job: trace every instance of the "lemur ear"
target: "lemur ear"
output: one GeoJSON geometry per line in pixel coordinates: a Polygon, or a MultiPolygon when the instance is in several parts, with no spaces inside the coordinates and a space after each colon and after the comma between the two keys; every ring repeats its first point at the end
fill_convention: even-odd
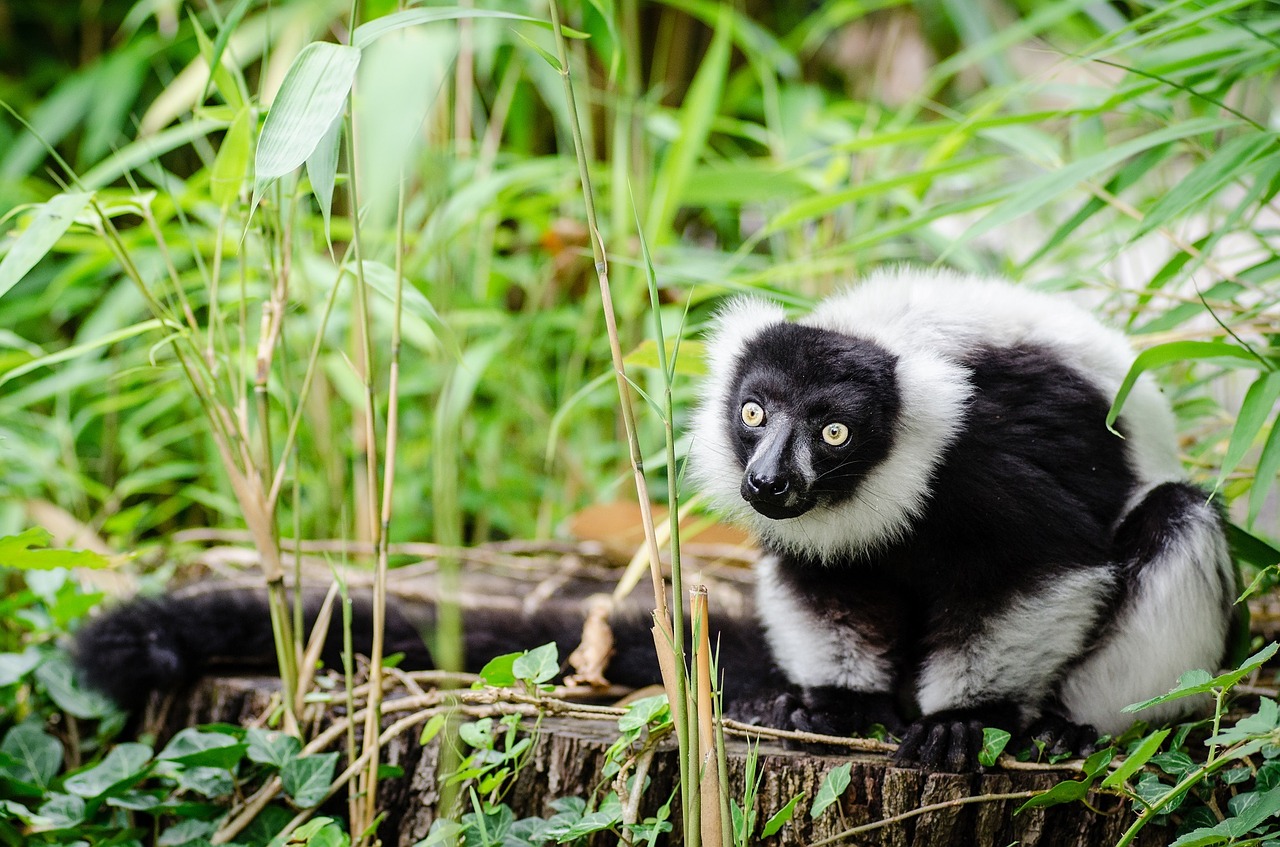
{"type": "Polygon", "coordinates": [[[766,327],[786,321],[786,314],[779,305],[758,297],[741,296],[728,301],[714,316],[705,344],[707,366],[710,373],[717,376],[727,377],[749,340],[766,327]]]}

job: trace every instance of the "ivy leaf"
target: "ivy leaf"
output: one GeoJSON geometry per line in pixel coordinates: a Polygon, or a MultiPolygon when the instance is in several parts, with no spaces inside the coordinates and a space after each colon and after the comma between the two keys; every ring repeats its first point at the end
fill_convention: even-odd
{"type": "Polygon", "coordinates": [[[1034,808],[1041,808],[1078,801],[1085,798],[1089,789],[1091,781],[1080,781],[1072,780],[1058,783],[1044,793],[1030,798],[1014,812],[1018,814],[1027,809],[1034,808]]]}
{"type": "Polygon", "coordinates": [[[495,657],[485,664],[478,674],[484,684],[496,687],[509,687],[515,685],[516,677],[513,671],[513,665],[523,654],[518,652],[514,652],[495,657]]]}
{"type": "Polygon", "coordinates": [[[248,729],[246,738],[248,742],[247,755],[251,761],[272,766],[278,769],[283,768],[286,763],[299,755],[302,746],[300,740],[283,732],[266,730],[257,727],[248,729]]]}
{"type": "Polygon", "coordinates": [[[787,823],[791,821],[798,804],[804,796],[804,791],[793,797],[786,805],[767,820],[761,833],[761,838],[767,838],[777,833],[787,823]]]}
{"type": "Polygon", "coordinates": [[[281,770],[281,779],[286,792],[297,806],[304,808],[314,807],[324,800],[332,783],[338,758],[338,753],[332,752],[317,755],[301,756],[287,762],[281,770]]]}
{"type": "Polygon", "coordinates": [[[157,759],[189,767],[208,767],[228,770],[234,767],[245,755],[248,745],[229,735],[221,733],[204,731],[188,727],[176,734],[158,755],[157,759]]]}
{"type": "Polygon", "coordinates": [[[526,652],[514,661],[512,671],[516,679],[528,682],[535,685],[546,682],[555,676],[560,670],[557,645],[553,642],[526,652]]]}
{"type": "Polygon", "coordinates": [[[819,788],[810,811],[810,819],[817,819],[828,807],[837,802],[851,783],[851,763],[846,763],[832,769],[826,776],[819,788]]]}
{"type": "Polygon", "coordinates": [[[122,743],[113,748],[99,764],[67,777],[62,786],[68,791],[88,799],[100,797],[121,788],[127,787],[145,778],[152,768],[152,747],[138,743],[122,743]]]}
{"type": "Polygon", "coordinates": [[[641,728],[658,718],[660,723],[664,723],[670,720],[667,698],[665,694],[660,694],[649,697],[642,698],[631,703],[625,714],[618,719],[618,727],[620,731],[627,732],[641,728]]]}
{"type": "Polygon", "coordinates": [[[979,763],[984,766],[994,766],[999,756],[1003,751],[1012,736],[1007,731],[992,727],[984,727],[983,732],[983,743],[979,755],[979,763]]]}
{"type": "Polygon", "coordinates": [[[38,721],[28,721],[10,728],[0,743],[0,752],[11,756],[11,761],[0,764],[0,775],[47,788],[58,772],[63,762],[63,746],[58,739],[46,733],[38,721]]]}

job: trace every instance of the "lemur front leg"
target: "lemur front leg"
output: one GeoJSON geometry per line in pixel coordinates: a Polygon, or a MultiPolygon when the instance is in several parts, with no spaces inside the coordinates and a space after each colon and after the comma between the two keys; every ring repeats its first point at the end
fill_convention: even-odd
{"type": "Polygon", "coordinates": [[[758,710],[757,722],[792,730],[842,736],[863,732],[877,723],[896,733],[903,727],[893,694],[898,681],[898,632],[902,617],[901,603],[895,595],[874,586],[840,584],[840,575],[775,554],[765,556],[757,566],[757,605],[773,656],[790,685],[758,710]]]}
{"type": "Polygon", "coordinates": [[[1046,574],[1034,591],[1024,591],[1001,599],[999,608],[982,611],[953,608],[936,615],[924,643],[926,653],[918,677],[917,701],[923,716],[907,729],[896,758],[900,763],[959,773],[975,769],[985,727],[994,726],[1017,733],[1030,727],[1053,747],[1095,734],[1092,729],[1044,713],[1066,668],[1089,648],[1114,598],[1118,569],[1100,565],[1046,574]]]}

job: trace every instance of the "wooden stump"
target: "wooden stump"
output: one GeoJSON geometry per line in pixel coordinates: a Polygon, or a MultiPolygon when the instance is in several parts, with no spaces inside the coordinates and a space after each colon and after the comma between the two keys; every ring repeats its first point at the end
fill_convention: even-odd
{"type": "MultiPolygon", "coordinates": [[[[927,773],[892,766],[884,756],[868,754],[818,755],[788,750],[768,740],[760,744],[758,770],[762,775],[756,807],[759,826],[800,791],[805,794],[790,823],[763,844],[808,845],[851,829],[938,804],[951,804],[834,842],[891,847],[1002,847],[1016,843],[1024,847],[1097,847],[1114,843],[1134,819],[1126,804],[1113,796],[1090,797],[1097,812],[1077,803],[1015,813],[1022,799],[999,799],[954,803],[960,799],[1044,789],[1073,776],[1070,772],[1004,771],[966,775],[927,773]],[[850,783],[839,802],[813,821],[808,808],[827,772],[847,762],[852,763],[850,783]]],[[[505,799],[517,818],[552,815],[551,801],[565,796],[589,797],[599,788],[608,749],[618,736],[615,721],[545,717],[532,751],[505,799]]],[[[393,740],[384,751],[383,761],[403,768],[404,776],[381,783],[380,804],[388,814],[379,832],[384,844],[410,847],[424,837],[438,813],[440,777],[439,740],[420,746],[417,732],[410,731],[393,740]]],[[[268,678],[222,678],[203,681],[188,700],[175,704],[166,721],[170,727],[216,721],[245,723],[261,715],[276,685],[268,678]]],[[[673,790],[678,765],[673,741],[660,744],[649,773],[652,781],[641,806],[641,818],[653,813],[673,790]]],[[[742,740],[729,741],[729,782],[733,796],[742,797],[747,746],[742,740]]],[[[1136,843],[1145,847],[1166,844],[1173,838],[1169,827],[1149,826],[1136,843]]],[[[678,831],[660,843],[681,844],[678,831]]],[[[595,842],[615,845],[616,837],[595,842]]],[[[678,801],[673,806],[673,816],[678,818],[678,801]]]]}

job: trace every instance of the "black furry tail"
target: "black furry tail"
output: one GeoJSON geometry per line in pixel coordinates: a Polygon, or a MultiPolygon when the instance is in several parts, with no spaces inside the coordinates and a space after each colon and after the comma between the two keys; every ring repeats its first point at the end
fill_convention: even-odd
{"type": "MultiPolygon", "coordinates": [[[[206,586],[190,592],[132,600],[106,612],[82,627],[74,644],[74,657],[84,682],[130,710],[143,706],[152,693],[182,689],[213,669],[271,669],[276,662],[266,592],[260,589],[206,586]]],[[[533,611],[464,608],[464,660],[467,671],[478,671],[492,657],[555,642],[563,659],[579,644],[585,612],[581,602],[544,605],[533,611]]],[[[720,620],[717,639],[726,702],[744,704],[772,698],[784,683],[753,620],[720,620]]],[[[635,688],[661,682],[647,613],[629,606],[611,615],[616,650],[605,675],[616,684],[635,688]]],[[[403,653],[400,667],[411,671],[435,667],[427,642],[435,634],[435,606],[428,602],[390,599],[387,608],[384,654],[403,653]]],[[[367,598],[353,598],[352,635],[354,652],[368,656],[372,642],[372,607],[367,598]]],[[[321,658],[327,667],[340,668],[343,642],[342,615],[334,609],[321,658]]],[[[309,633],[323,599],[318,594],[305,596],[304,611],[309,633]]]]}

